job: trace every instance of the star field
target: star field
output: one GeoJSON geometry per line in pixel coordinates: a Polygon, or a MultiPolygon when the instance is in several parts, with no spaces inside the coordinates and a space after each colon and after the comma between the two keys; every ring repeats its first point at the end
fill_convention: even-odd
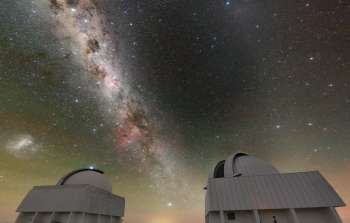
{"type": "MultiPolygon", "coordinates": [[[[16,206],[33,185],[55,184],[60,177],[73,169],[88,167],[103,169],[113,184],[113,192],[127,198],[125,221],[131,223],[142,221],[148,223],[204,222],[204,188],[211,165],[238,150],[256,155],[272,163],[282,172],[319,170],[334,187],[347,204],[350,200],[349,186],[350,156],[350,127],[349,28],[349,4],[342,0],[300,1],[274,1],[240,0],[200,1],[166,0],[150,2],[131,0],[103,1],[85,0],[45,0],[19,1],[1,0],[0,8],[0,222],[14,222],[16,206]]],[[[350,223],[350,209],[346,207],[338,210],[345,223],[350,223]]]]}

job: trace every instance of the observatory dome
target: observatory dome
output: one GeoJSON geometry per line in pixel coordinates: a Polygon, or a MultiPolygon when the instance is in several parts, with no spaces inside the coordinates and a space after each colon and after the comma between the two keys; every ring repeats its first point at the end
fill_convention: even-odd
{"type": "Polygon", "coordinates": [[[269,163],[265,161],[250,155],[243,153],[237,153],[230,156],[225,160],[218,162],[214,167],[211,174],[211,178],[231,177],[242,176],[263,175],[270,174],[277,174],[280,172],[276,168],[269,163]]]}
{"type": "Polygon", "coordinates": [[[209,176],[207,184],[204,188],[206,190],[205,201],[205,223],[266,223],[270,222],[281,223],[342,223],[342,222],[335,208],[345,206],[345,204],[336,192],[322,175],[317,171],[313,171],[290,173],[281,173],[270,163],[253,156],[243,153],[236,153],[219,162],[214,166],[209,176]]]}
{"type": "Polygon", "coordinates": [[[73,185],[71,184],[81,185],[86,184],[84,185],[89,185],[102,189],[111,193],[112,193],[112,186],[111,184],[104,175],[104,172],[96,169],[81,169],[71,172],[62,178],[60,180],[57,184],[58,185],[73,185]]]}

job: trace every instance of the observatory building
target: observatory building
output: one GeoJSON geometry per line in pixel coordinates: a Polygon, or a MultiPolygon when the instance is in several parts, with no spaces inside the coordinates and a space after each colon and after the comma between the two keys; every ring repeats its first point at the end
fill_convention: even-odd
{"type": "Polygon", "coordinates": [[[17,209],[19,213],[16,223],[121,223],[124,215],[125,200],[121,197],[112,194],[112,184],[107,180],[102,171],[95,169],[80,169],[72,172],[60,179],[56,186],[36,186],[29,192],[17,209]]]}
{"type": "Polygon", "coordinates": [[[274,167],[270,164],[253,156],[242,153],[237,153],[230,156],[225,160],[218,162],[210,173],[206,190],[205,207],[206,223],[342,223],[341,219],[335,209],[335,207],[345,206],[345,204],[328,182],[324,179],[318,171],[290,173],[281,173],[274,167]]]}

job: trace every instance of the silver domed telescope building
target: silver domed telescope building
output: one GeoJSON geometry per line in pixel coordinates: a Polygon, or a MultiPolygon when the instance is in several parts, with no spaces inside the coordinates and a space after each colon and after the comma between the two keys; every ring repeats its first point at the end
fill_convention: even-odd
{"type": "Polygon", "coordinates": [[[124,215],[125,200],[121,197],[112,194],[112,184],[107,180],[102,171],[94,169],[81,169],[72,172],[65,176],[54,186],[36,186],[29,192],[16,211],[20,213],[15,223],[121,223],[124,215]]]}
{"type": "Polygon", "coordinates": [[[217,162],[209,176],[206,194],[205,207],[206,223],[341,223],[341,220],[334,207],[346,206],[342,200],[331,186],[322,176],[318,171],[290,173],[281,173],[269,163],[255,157],[242,153],[237,153],[218,163],[217,162]]]}

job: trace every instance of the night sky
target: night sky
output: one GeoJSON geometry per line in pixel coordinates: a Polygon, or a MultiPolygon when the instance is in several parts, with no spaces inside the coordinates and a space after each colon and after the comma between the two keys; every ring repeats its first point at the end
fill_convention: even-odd
{"type": "MultiPolygon", "coordinates": [[[[182,223],[204,222],[204,189],[211,166],[235,152],[240,151],[255,155],[272,163],[282,172],[319,170],[334,187],[346,203],[350,203],[350,33],[350,5],[343,0],[278,1],[238,0],[193,1],[175,0],[141,1],[132,0],[0,0],[0,222],[14,222],[16,208],[27,192],[35,185],[55,184],[61,176],[77,168],[94,167],[105,171],[109,180],[113,182],[113,192],[126,198],[126,222],[165,223],[182,223]]],[[[338,209],[345,223],[350,223],[350,207],[338,209]]]]}

